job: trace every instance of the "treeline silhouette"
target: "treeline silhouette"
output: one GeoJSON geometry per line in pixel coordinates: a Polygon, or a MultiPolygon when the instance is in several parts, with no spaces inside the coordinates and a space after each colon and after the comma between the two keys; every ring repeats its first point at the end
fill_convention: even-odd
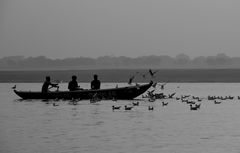
{"type": "Polygon", "coordinates": [[[224,69],[229,68],[240,68],[240,57],[230,57],[222,53],[215,56],[201,56],[191,59],[188,55],[184,54],[180,54],[175,57],[165,56],[157,56],[153,55],[134,58],[127,57],[123,56],[116,57],[112,56],[104,56],[96,58],[80,57],[69,58],[61,59],[51,59],[44,56],[33,57],[15,56],[4,57],[0,59],[0,70],[29,70],[54,69],[58,70],[75,69],[117,69],[115,68],[123,69],[121,68],[128,69],[145,69],[149,68],[158,69],[175,69],[182,68],[186,69],[201,68],[205,69],[224,68],[224,69]]]}

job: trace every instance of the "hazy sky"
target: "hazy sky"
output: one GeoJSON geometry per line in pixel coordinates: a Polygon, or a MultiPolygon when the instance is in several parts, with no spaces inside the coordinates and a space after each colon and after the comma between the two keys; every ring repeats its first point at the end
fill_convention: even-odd
{"type": "Polygon", "coordinates": [[[106,55],[125,56],[136,57],[146,55],[169,55],[174,57],[178,54],[183,53],[188,54],[190,57],[214,55],[221,53],[225,53],[230,56],[240,56],[240,0],[0,0],[0,57],[16,55],[33,56],[43,55],[52,58],[56,58],[77,57],[81,56],[88,57],[97,57],[106,55]]]}

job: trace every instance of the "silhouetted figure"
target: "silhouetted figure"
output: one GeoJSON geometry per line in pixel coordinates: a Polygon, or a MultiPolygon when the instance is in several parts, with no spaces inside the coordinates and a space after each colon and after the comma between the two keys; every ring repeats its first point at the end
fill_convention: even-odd
{"type": "Polygon", "coordinates": [[[95,90],[100,89],[100,85],[101,83],[98,79],[98,75],[95,74],[94,77],[94,79],[91,83],[91,89],[95,90]]]}
{"type": "Polygon", "coordinates": [[[72,79],[69,83],[68,85],[68,89],[71,91],[80,90],[82,90],[78,84],[77,82],[77,78],[74,74],[72,77],[72,79]]]}
{"type": "Polygon", "coordinates": [[[50,82],[50,78],[51,77],[47,76],[45,81],[42,87],[42,92],[45,93],[49,92],[49,86],[54,87],[58,87],[58,84],[54,84],[50,82]]]}

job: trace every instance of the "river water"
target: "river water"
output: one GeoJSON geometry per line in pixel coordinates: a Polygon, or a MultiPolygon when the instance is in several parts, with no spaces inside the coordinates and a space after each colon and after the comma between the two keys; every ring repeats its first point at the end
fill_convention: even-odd
{"type": "MultiPolygon", "coordinates": [[[[14,84],[6,83],[0,83],[0,152],[3,153],[135,153],[193,153],[240,153],[240,102],[237,98],[240,93],[240,83],[168,83],[163,90],[157,89],[156,93],[161,92],[168,94],[176,92],[175,98],[181,95],[191,95],[203,98],[202,102],[201,109],[196,111],[191,111],[188,105],[174,99],[157,100],[154,102],[149,102],[140,97],[133,102],[139,101],[141,105],[135,107],[130,111],[124,111],[123,105],[130,105],[133,101],[124,100],[112,101],[100,101],[99,103],[93,104],[86,100],[78,102],[78,105],[72,105],[67,101],[58,101],[58,106],[53,106],[51,101],[47,103],[40,100],[35,100],[21,101],[13,92],[11,88],[14,84]],[[209,95],[224,96],[235,96],[233,100],[225,100],[220,104],[215,104],[205,98],[209,95]],[[123,107],[119,110],[112,111],[112,105],[123,107]],[[165,108],[161,104],[162,100],[169,103],[165,108]],[[148,111],[148,106],[154,106],[154,111],[148,111]]],[[[17,89],[26,90],[40,90],[42,84],[36,83],[17,83],[17,89]]],[[[102,88],[116,87],[116,83],[103,83],[102,88]]],[[[89,88],[89,84],[82,83],[80,87],[89,88]]],[[[66,89],[67,84],[62,84],[60,89],[66,89]]],[[[127,84],[119,83],[118,86],[124,86],[127,84]]]]}

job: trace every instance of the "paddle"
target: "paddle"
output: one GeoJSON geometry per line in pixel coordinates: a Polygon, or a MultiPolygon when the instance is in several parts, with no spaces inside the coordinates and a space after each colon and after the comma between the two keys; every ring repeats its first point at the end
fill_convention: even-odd
{"type": "Polygon", "coordinates": [[[52,88],[57,88],[57,92],[59,88],[58,84],[52,84],[50,88],[47,89],[50,90],[52,88]]]}

